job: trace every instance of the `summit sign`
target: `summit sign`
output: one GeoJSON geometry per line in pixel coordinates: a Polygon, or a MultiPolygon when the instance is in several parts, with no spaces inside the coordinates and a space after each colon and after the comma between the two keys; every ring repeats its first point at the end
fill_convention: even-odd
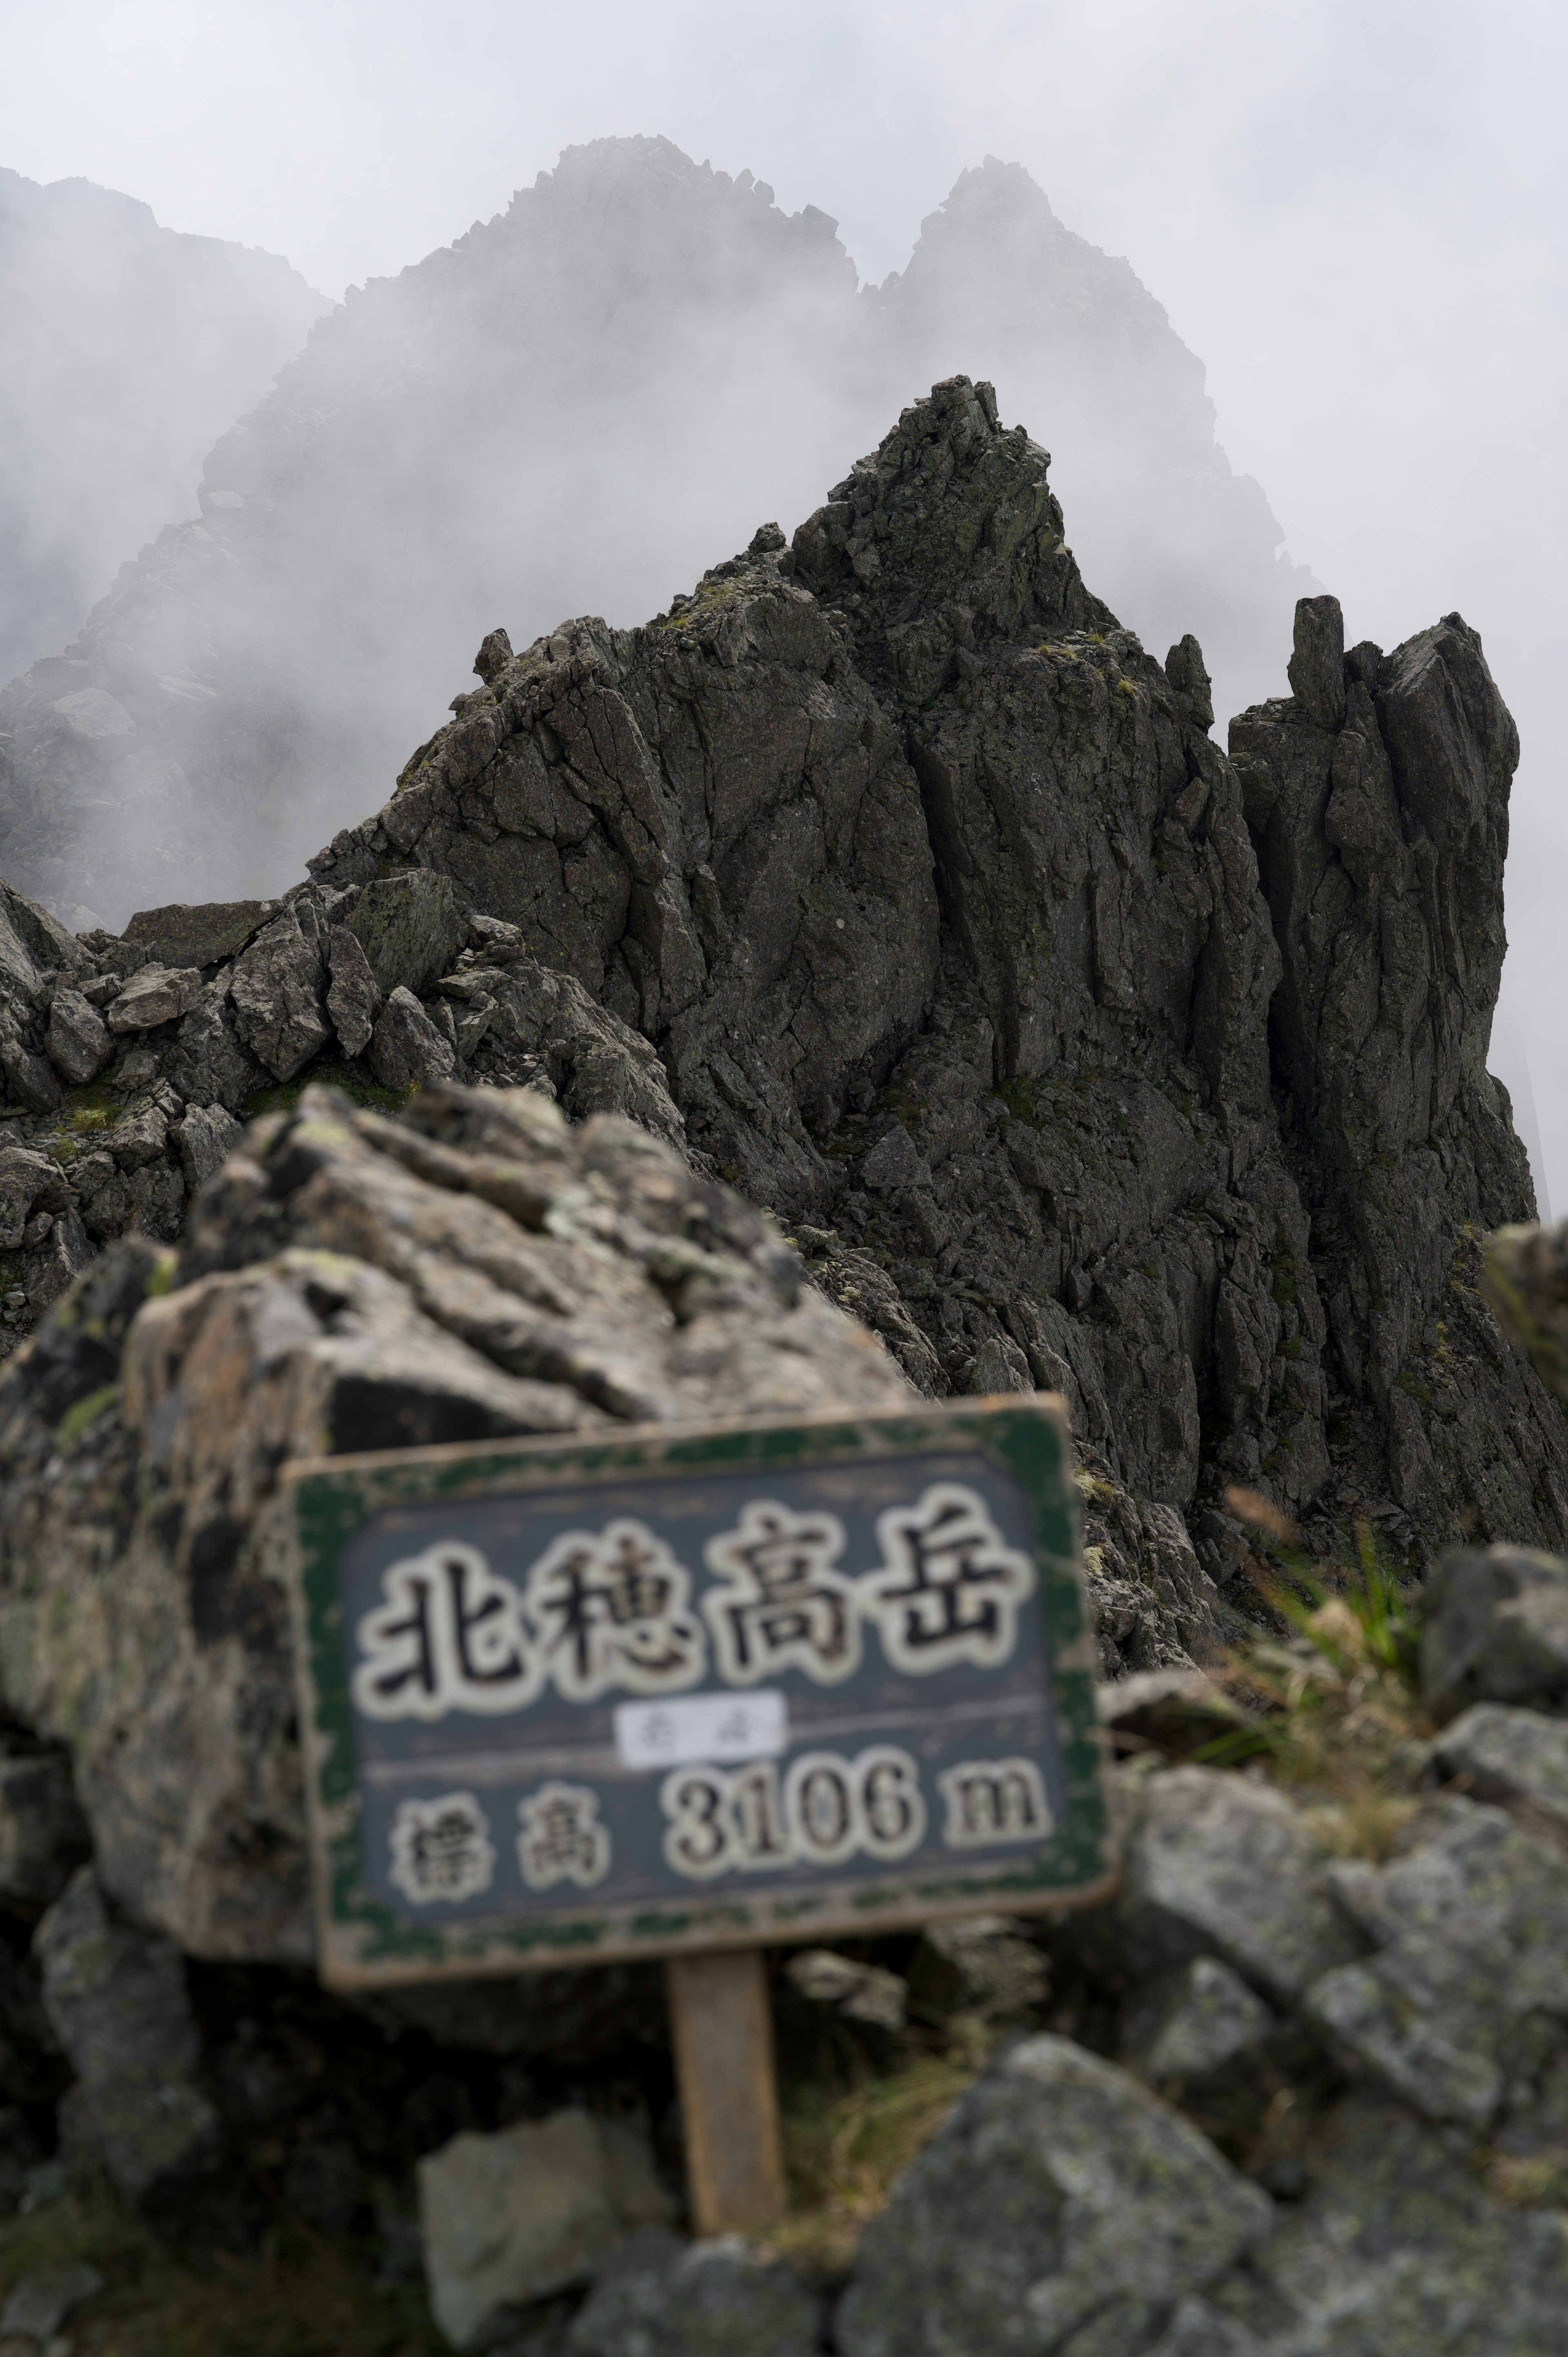
{"type": "Polygon", "coordinates": [[[1010,1397],[865,1417],[636,1430],[586,1440],[474,1445],[312,1462],[290,1475],[293,1587],[324,1976],[340,1986],[875,1931],[979,1909],[1061,1906],[1104,1885],[1111,1865],[1067,1437],[1054,1402],[1010,1397]]]}

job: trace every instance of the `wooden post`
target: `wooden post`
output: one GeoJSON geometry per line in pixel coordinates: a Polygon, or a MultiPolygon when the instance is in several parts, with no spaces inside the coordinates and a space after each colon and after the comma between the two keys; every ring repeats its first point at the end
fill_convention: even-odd
{"type": "Polygon", "coordinates": [[[700,2236],[757,2231],[780,2216],[786,2201],[771,2020],[765,1968],[761,1951],[752,1949],[672,1955],[667,1961],[667,1982],[686,2147],[693,2229],[700,2236]]]}

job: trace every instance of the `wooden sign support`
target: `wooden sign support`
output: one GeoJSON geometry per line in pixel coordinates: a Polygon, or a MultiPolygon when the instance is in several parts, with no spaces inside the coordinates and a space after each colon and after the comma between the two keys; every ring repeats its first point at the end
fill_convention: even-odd
{"type": "Polygon", "coordinates": [[[786,2199],[770,2012],[764,1959],[756,1948],[673,1955],[666,1960],[667,1983],[686,2149],[692,2225],[699,2237],[759,2231],[783,2213],[786,2199]]]}

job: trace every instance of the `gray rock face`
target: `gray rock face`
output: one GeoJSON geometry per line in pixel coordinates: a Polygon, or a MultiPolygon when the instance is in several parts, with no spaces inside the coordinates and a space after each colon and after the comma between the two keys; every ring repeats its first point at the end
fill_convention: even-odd
{"type": "Polygon", "coordinates": [[[369,1044],[383,999],[361,942],[347,926],[333,926],[328,936],[328,958],[331,977],[327,996],[327,1009],[345,1056],[359,1057],[369,1044]]]}
{"type": "Polygon", "coordinates": [[[123,939],[130,948],[145,952],[149,961],[176,968],[209,968],[239,954],[275,911],[275,902],[244,900],[192,905],[182,903],[135,912],[124,927],[123,939]]]}
{"type": "Polygon", "coordinates": [[[442,1034],[411,991],[400,985],[393,989],[374,1027],[369,1045],[369,1061],[378,1080],[390,1090],[405,1091],[423,1082],[449,1078],[457,1060],[455,1041],[442,1034]]]}
{"type": "Polygon", "coordinates": [[[1568,1563],[1524,1548],[1498,1545],[1484,1550],[1453,1550],[1442,1558],[1429,1576],[1423,1600],[1420,1669],[1424,1695],[1438,1708],[1452,1711],[1477,1700],[1559,1704],[1568,1697],[1568,1563]]]}
{"type": "MultiPolygon", "coordinates": [[[[1488,2202],[1462,2162],[1406,2112],[1360,2097],[1346,2102],[1327,2124],[1315,2183],[1305,2201],[1282,2209],[1276,2228],[1252,2253],[1249,2277],[1235,2279],[1215,2295],[1215,2306],[1257,2336],[1239,2344],[1265,2357],[1544,2357],[1560,2344],[1568,2287],[1568,2258],[1556,2216],[1488,2202]]],[[[1231,2346],[1220,2339],[1215,2357],[1231,2346]]]]}
{"type": "Polygon", "coordinates": [[[176,1135],[187,1189],[193,1195],[213,1176],[243,1135],[242,1125],[220,1105],[188,1106],[176,1135]]]}
{"type": "Polygon", "coordinates": [[[327,985],[327,965],[321,921],[313,904],[307,899],[291,904],[257,936],[235,963],[230,988],[240,1038],[276,1081],[290,1081],[332,1037],[324,1005],[327,985]]]}
{"type": "Polygon", "coordinates": [[[1018,2044],[975,2087],[901,2179],[889,2209],[867,2229],[851,2283],[833,2320],[843,2357],[944,2357],[957,2350],[1006,2353],[1136,2349],[1156,2335],[1176,2303],[1212,2284],[1272,2222],[1269,2199],[1232,2170],[1205,2136],[1121,2072],[1062,2039],[1041,2035],[1018,2044]]]}
{"type": "Polygon", "coordinates": [[[113,1036],[101,1016],[79,992],[64,987],[57,991],[51,1002],[45,1044],[49,1060],[68,1082],[80,1085],[91,1082],[110,1060],[114,1046],[113,1036]]]}
{"type": "Polygon", "coordinates": [[[568,2347],[582,2357],[813,2357],[820,2347],[821,2307],[784,2266],[765,2266],[738,2237],[683,2245],[671,2235],[645,2232],[630,2238],[595,2288],[571,2326],[568,2347]]]}
{"type": "Polygon", "coordinates": [[[453,963],[467,932],[464,904],[450,880],[425,868],[369,883],[358,899],[349,920],[349,929],[363,948],[378,992],[386,999],[401,985],[415,996],[453,963]]]}
{"type": "Polygon", "coordinates": [[[1535,1838],[1497,1809],[1455,1797],[1444,1801],[1407,1836],[1401,1855],[1384,1867],[1343,1864],[1331,1870],[1337,1895],[1377,1947],[1371,1957],[1326,1973],[1305,1993],[1305,2011],[1332,2040],[1404,2102],[1430,2118],[1483,2130],[1498,2111],[1510,2073],[1529,2052],[1526,2026],[1533,2016],[1549,2018],[1561,2043],[1568,2018],[1568,1857],[1558,1845],[1535,1838]]]}
{"type": "Polygon", "coordinates": [[[1553,1543],[1568,1525],[1568,1429],[1530,1369],[1499,1346],[1471,1232],[1529,1205],[1528,1170],[1483,1060],[1501,951],[1500,874],[1514,736],[1473,633],[1455,617],[1388,657],[1338,648],[1332,599],[1302,608],[1298,698],[1244,714],[1228,761],[1208,739],[1202,651],[1184,638],[1164,672],[1083,587],[1041,450],[998,422],[990,391],[956,378],[917,404],[786,545],[773,526],[640,632],[576,621],[503,662],[405,770],[395,799],[311,863],[323,885],[343,889],[424,864],[526,934],[530,946],[656,1046],[693,1145],[802,1230],[929,1389],[1059,1387],[1105,1488],[1089,1502],[1108,1670],[1155,1667],[1213,1650],[1232,1622],[1222,1583],[1244,1578],[1207,1523],[1226,1482],[1262,1486],[1328,1543],[1336,1517],[1370,1499],[1397,1547],[1446,1541],[1463,1513],[1487,1534],[1553,1543]]]}
{"type": "Polygon", "coordinates": [[[171,2190],[210,2158],[218,2136],[217,2115],[194,2081],[199,2043],[186,1992],[182,1959],[174,1944],[115,1921],[91,1867],[83,1867],[39,1927],[36,1943],[42,1967],[45,2006],[77,2075],[83,2104],[110,2175],[123,2194],[145,2201],[171,2190]]]}
{"type": "Polygon", "coordinates": [[[1122,2057],[1138,2075],[1153,2085],[1201,2080],[1262,2045],[1275,2025],[1269,2008],[1234,1971],[1214,1957],[1202,1956],[1147,1989],[1127,2025],[1122,2057]]]}
{"type": "Polygon", "coordinates": [[[73,2312],[104,2287],[105,2279],[97,2268],[81,2264],[70,2267],[39,2271],[23,2278],[8,2295],[0,2314],[0,2336],[16,2335],[47,2347],[73,2312]]]}
{"type": "Polygon", "coordinates": [[[490,2136],[462,2134],[420,2162],[418,2179],[422,2236],[432,2310],[446,2339],[458,2350],[478,2349],[495,2341],[511,2311],[586,2281],[604,2266],[630,2229],[669,2222],[674,2202],[656,2177],[646,2135],[575,2106],[490,2136]]]}
{"type": "Polygon", "coordinates": [[[1157,1964],[1175,1965],[1208,1952],[1218,1955],[1257,1986],[1286,2001],[1296,1997],[1323,1974],[1358,1955],[1365,1946],[1331,1894],[1325,1860],[1292,1804],[1269,1784],[1199,1767],[1187,1767],[1153,1776],[1126,1843],[1120,1910],[1130,1952],[1157,1964]]]}
{"type": "Polygon", "coordinates": [[[178,1019],[194,1006],[201,996],[201,974],[195,967],[177,970],[149,963],[134,974],[109,1006],[107,1016],[108,1029],[120,1033],[150,1029],[178,1019]]]}
{"type": "Polygon", "coordinates": [[[1477,1799],[1516,1807],[1520,1803],[1568,1826],[1568,1722],[1529,1710],[1483,1703],[1474,1706],[1445,1730],[1432,1749],[1432,1766],[1441,1776],[1460,1781],[1462,1789],[1477,1799]]]}
{"type": "Polygon", "coordinates": [[[0,1649],[6,1707],[41,1732],[68,1739],[102,1880],[118,1905],[200,1957],[306,1962],[312,1952],[290,1667],[280,1591],[261,1567],[259,1525],[287,1456],[613,1424],[898,1403],[911,1391],[878,1343],[801,1283],[799,1263],[763,1218],[630,1122],[598,1114],[575,1131],[538,1092],[444,1087],[392,1122],[318,1089],[256,1125],[200,1197],[177,1264],[131,1236],[102,1255],[0,1380],[0,1649]]]}

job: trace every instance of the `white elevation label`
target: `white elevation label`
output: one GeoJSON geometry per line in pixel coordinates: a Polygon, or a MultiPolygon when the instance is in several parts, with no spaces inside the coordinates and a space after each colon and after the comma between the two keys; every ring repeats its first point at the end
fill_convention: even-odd
{"type": "Polygon", "coordinates": [[[621,1764],[631,1769],[669,1768],[691,1762],[736,1762],[783,1755],[789,1743],[787,1702],[782,1691],[766,1690],[743,1693],[711,1693],[617,1705],[614,1713],[615,1739],[621,1764]]]}

